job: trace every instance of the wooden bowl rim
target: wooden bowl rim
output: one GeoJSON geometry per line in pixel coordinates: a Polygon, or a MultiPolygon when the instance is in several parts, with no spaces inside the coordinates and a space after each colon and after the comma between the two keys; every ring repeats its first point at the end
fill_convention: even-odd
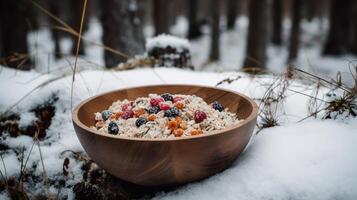
{"type": "Polygon", "coordinates": [[[117,90],[113,90],[96,95],[88,98],[76,106],[72,113],[72,119],[75,124],[88,132],[101,136],[116,139],[126,140],[155,142],[153,141],[174,141],[183,140],[196,139],[204,137],[207,137],[224,133],[238,128],[248,123],[257,117],[258,111],[258,107],[256,103],[252,99],[245,95],[241,93],[228,89],[209,86],[190,84],[152,84],[154,85],[149,85],[129,87],[122,88],[117,90]],[[87,126],[80,121],[78,117],[78,112],[81,107],[88,102],[96,98],[115,92],[119,92],[124,90],[128,90],[141,88],[152,87],[164,87],[167,86],[173,87],[175,86],[196,87],[207,88],[221,90],[227,92],[233,93],[243,98],[249,102],[252,106],[252,111],[247,118],[245,118],[243,122],[239,123],[236,125],[225,128],[220,130],[216,130],[206,134],[197,135],[193,136],[185,137],[163,138],[138,138],[122,136],[118,135],[102,134],[98,131],[91,128],[87,126]]]}

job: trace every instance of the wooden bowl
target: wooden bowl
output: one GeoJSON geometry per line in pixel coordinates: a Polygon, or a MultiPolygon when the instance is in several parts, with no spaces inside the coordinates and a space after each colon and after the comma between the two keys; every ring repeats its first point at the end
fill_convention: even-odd
{"type": "Polygon", "coordinates": [[[171,186],[185,183],[201,179],[221,171],[228,167],[238,156],[246,146],[250,139],[256,122],[257,114],[258,109],[254,101],[244,95],[231,91],[223,89],[211,87],[192,85],[155,85],[123,89],[110,92],[92,97],[84,101],[75,108],[73,112],[73,122],[76,133],[83,147],[87,153],[97,164],[108,172],[117,177],[126,181],[145,186],[171,186]],[[88,127],[95,125],[94,116],[94,112],[99,112],[107,108],[115,101],[125,99],[133,100],[139,97],[147,96],[150,93],[156,93],[161,94],[167,92],[173,94],[194,94],[202,98],[208,103],[218,100],[223,106],[228,107],[230,112],[236,112],[239,118],[245,120],[237,125],[218,131],[214,131],[208,134],[194,136],[182,138],[162,139],[153,139],[129,138],[122,136],[104,135],[88,127]]]}

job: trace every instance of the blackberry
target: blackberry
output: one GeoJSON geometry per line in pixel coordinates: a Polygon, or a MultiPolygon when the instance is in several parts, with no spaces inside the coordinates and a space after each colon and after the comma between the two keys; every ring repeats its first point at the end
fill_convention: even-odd
{"type": "Polygon", "coordinates": [[[217,101],[216,101],[212,104],[212,108],[219,111],[220,112],[222,112],[224,109],[225,108],[221,105],[223,104],[221,104],[217,101]]]}
{"type": "Polygon", "coordinates": [[[106,121],[113,113],[112,112],[108,110],[103,110],[105,111],[102,111],[101,115],[103,120],[106,121]]]}
{"type": "Polygon", "coordinates": [[[147,119],[142,117],[141,117],[137,119],[135,124],[136,124],[137,127],[139,127],[144,124],[147,123],[147,119]]]}
{"type": "Polygon", "coordinates": [[[165,111],[164,116],[165,117],[170,117],[168,118],[173,117],[177,117],[179,114],[179,110],[175,107],[171,107],[170,109],[165,111]]]}
{"type": "Polygon", "coordinates": [[[167,93],[164,94],[160,96],[166,101],[169,101],[173,102],[174,100],[173,96],[171,94],[167,93]]]}
{"type": "Polygon", "coordinates": [[[147,110],[148,113],[151,114],[156,114],[160,111],[160,107],[158,106],[153,106],[148,109],[147,110]]]}
{"type": "Polygon", "coordinates": [[[108,126],[108,133],[114,135],[118,134],[119,130],[119,128],[117,124],[113,121],[111,121],[108,126]]]}

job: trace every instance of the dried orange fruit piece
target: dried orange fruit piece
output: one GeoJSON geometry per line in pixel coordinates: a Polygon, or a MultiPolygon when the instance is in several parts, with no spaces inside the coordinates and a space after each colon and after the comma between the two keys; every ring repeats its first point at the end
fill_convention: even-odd
{"type": "Polygon", "coordinates": [[[176,120],[172,120],[168,122],[167,125],[170,130],[174,130],[178,128],[178,124],[176,120]]]}
{"type": "Polygon", "coordinates": [[[144,114],[145,114],[145,109],[141,109],[143,108],[136,110],[134,111],[134,115],[137,117],[139,117],[144,114]]]}
{"type": "Polygon", "coordinates": [[[156,117],[154,114],[152,114],[148,116],[148,120],[151,121],[155,121],[156,117]]]}
{"type": "Polygon", "coordinates": [[[117,112],[112,115],[112,117],[113,115],[116,120],[117,120],[121,117],[122,113],[123,112],[117,112]]]}
{"type": "Polygon", "coordinates": [[[175,105],[178,109],[182,110],[184,107],[185,106],[183,102],[176,102],[175,105]]]}
{"type": "Polygon", "coordinates": [[[183,135],[184,131],[183,129],[179,128],[175,130],[174,129],[173,133],[175,137],[179,137],[183,135]]]}
{"type": "Polygon", "coordinates": [[[178,125],[179,124],[182,122],[182,118],[178,116],[178,117],[175,118],[175,119],[178,125]]]}
{"type": "Polygon", "coordinates": [[[195,130],[197,129],[191,131],[191,135],[199,135],[203,133],[203,131],[201,130],[195,130]]]}

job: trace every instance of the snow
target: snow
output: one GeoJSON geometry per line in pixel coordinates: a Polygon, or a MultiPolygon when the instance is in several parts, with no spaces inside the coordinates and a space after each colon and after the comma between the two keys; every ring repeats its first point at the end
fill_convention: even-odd
{"type": "Polygon", "coordinates": [[[161,34],[157,36],[156,37],[147,39],[146,46],[146,50],[149,51],[156,47],[164,48],[169,47],[175,48],[179,50],[190,49],[190,44],[188,40],[183,38],[181,38],[166,34],[161,34]]]}
{"type": "Polygon", "coordinates": [[[217,175],[201,182],[187,185],[174,192],[159,195],[157,199],[245,199],[319,199],[323,200],[330,199],[357,199],[357,181],[356,176],[357,170],[357,157],[351,156],[351,152],[355,152],[357,148],[355,144],[357,140],[357,136],[355,131],[357,127],[357,119],[343,123],[328,120],[324,121],[316,120],[298,124],[290,124],[285,126],[267,129],[264,130],[255,137],[253,143],[235,162],[232,167],[217,175]]]}
{"type": "MultiPolygon", "coordinates": [[[[72,186],[83,179],[80,161],[76,161],[67,151],[84,152],[75,134],[71,119],[71,109],[81,101],[93,95],[116,89],[134,86],[171,83],[208,85],[212,86],[229,77],[241,77],[231,84],[223,84],[219,86],[241,92],[255,99],[262,97],[270,84],[275,83],[279,84],[277,76],[268,75],[252,76],[238,72],[244,59],[248,21],[245,16],[237,19],[235,31],[222,32],[221,43],[222,59],[216,63],[207,63],[210,39],[208,27],[203,27],[204,35],[199,39],[190,43],[186,40],[162,34],[160,41],[154,38],[148,40],[147,49],[158,45],[164,47],[171,45],[181,48],[191,48],[192,61],[198,72],[167,68],[149,68],[126,71],[117,71],[103,70],[103,48],[88,42],[83,43],[86,47],[86,55],[79,58],[72,103],[71,92],[72,69],[74,60],[73,56],[67,55],[62,59],[56,61],[52,55],[53,48],[49,30],[45,27],[29,35],[31,51],[36,59],[36,69],[28,72],[17,71],[0,66],[0,113],[10,110],[20,114],[19,126],[25,126],[37,119],[31,109],[46,102],[55,94],[59,99],[54,104],[56,112],[48,129],[46,139],[38,143],[28,136],[10,137],[3,134],[0,140],[16,151],[25,147],[24,156],[30,155],[26,169],[38,175],[44,173],[41,165],[40,150],[47,174],[50,179],[59,179],[63,177],[62,172],[63,161],[66,156],[70,159],[69,169],[70,173],[67,183],[68,188],[49,188],[52,193],[73,199],[72,186]]],[[[302,122],[297,122],[309,114],[309,98],[291,91],[298,91],[308,95],[315,93],[315,85],[311,84],[307,85],[297,80],[291,80],[286,94],[287,98],[279,107],[276,113],[281,126],[264,129],[253,137],[249,146],[230,168],[223,172],[202,181],[185,185],[171,192],[157,194],[155,199],[357,199],[357,157],[353,155],[357,150],[357,120],[353,118],[334,120],[309,119],[302,122]]],[[[344,82],[353,83],[348,61],[357,59],[349,54],[339,57],[322,57],[320,53],[322,47],[315,41],[324,40],[323,33],[327,26],[326,21],[302,22],[303,33],[302,47],[295,65],[303,69],[321,75],[332,77],[340,70],[344,82]]],[[[286,66],[287,46],[278,47],[270,45],[268,49],[268,69],[276,73],[284,71],[286,66]]],[[[20,174],[20,163],[18,154],[12,151],[2,153],[8,178],[20,174]]],[[[102,32],[99,22],[95,19],[90,22],[89,30],[85,33],[84,38],[99,43],[102,32]]],[[[175,36],[185,37],[188,22],[180,17],[177,24],[170,29],[175,36]]],[[[71,51],[71,41],[64,37],[61,41],[62,50],[66,55],[71,51]]],[[[330,92],[327,88],[319,88],[317,98],[329,100],[326,94],[330,92]]],[[[38,182],[34,187],[27,185],[36,193],[43,193],[44,185],[38,182]]],[[[284,20],[284,40],[287,40],[290,21],[284,20]]],[[[152,26],[147,26],[144,33],[148,38],[153,32],[152,26]]],[[[6,193],[0,193],[0,199],[6,199],[6,193]]],[[[5,171],[1,162],[0,171],[5,171]]]]}
{"type": "MultiPolygon", "coordinates": [[[[338,121],[313,119],[299,123],[294,122],[308,114],[306,103],[309,99],[302,95],[298,95],[288,92],[285,104],[284,116],[281,116],[282,126],[274,128],[265,129],[253,138],[253,141],[240,158],[230,168],[219,174],[199,182],[186,185],[172,192],[158,194],[155,198],[162,199],[198,199],[196,198],[215,199],[219,198],[230,199],[332,199],[336,198],[351,199],[357,198],[357,176],[357,157],[350,155],[357,150],[356,118],[338,121]]],[[[263,96],[267,84],[276,81],[272,76],[268,75],[253,77],[240,73],[195,72],[169,68],[158,68],[156,69],[139,69],[119,72],[96,70],[87,70],[77,74],[74,90],[74,106],[87,97],[110,90],[139,85],[171,83],[187,83],[213,86],[220,81],[228,77],[241,76],[236,82],[219,86],[241,92],[254,98],[263,96]],[[141,77],[138,80],[132,77],[141,77]]],[[[26,113],[34,106],[44,101],[54,93],[60,98],[55,104],[56,113],[47,132],[47,139],[40,144],[44,164],[47,175],[53,178],[62,176],[62,168],[63,160],[66,156],[61,153],[66,150],[79,151],[83,150],[74,132],[71,119],[70,82],[72,76],[68,75],[53,81],[33,92],[20,102],[14,109],[26,113]]],[[[5,91],[10,88],[17,88],[17,94],[10,99],[4,95],[0,96],[1,112],[21,99],[22,95],[29,93],[27,88],[33,88],[54,77],[46,74],[37,81],[25,82],[27,87],[21,89],[24,84],[24,79],[33,80],[30,76],[37,77],[38,73],[32,71],[15,73],[13,69],[3,68],[0,74],[0,91],[5,91]]],[[[34,142],[32,138],[25,136],[15,138],[7,137],[3,141],[13,149],[25,147],[25,155],[28,155],[34,142]]],[[[8,176],[16,176],[20,171],[20,164],[15,153],[9,152],[3,155],[8,176]]],[[[69,184],[73,184],[83,179],[79,162],[70,157],[69,169],[71,178],[69,184]]],[[[40,175],[43,171],[41,166],[39,149],[36,143],[30,155],[28,169],[35,164],[39,165],[33,173],[40,175]]],[[[307,93],[311,92],[308,87],[297,81],[292,81],[290,88],[307,93]]],[[[72,190],[65,189],[59,193],[64,196],[73,197],[72,190]]],[[[23,114],[28,117],[25,121],[30,121],[30,114],[23,114]]],[[[37,186],[37,191],[41,192],[41,184],[37,186]]],[[[58,189],[52,188],[55,194],[58,189]]],[[[0,164],[0,170],[4,170],[0,164]]]]}

